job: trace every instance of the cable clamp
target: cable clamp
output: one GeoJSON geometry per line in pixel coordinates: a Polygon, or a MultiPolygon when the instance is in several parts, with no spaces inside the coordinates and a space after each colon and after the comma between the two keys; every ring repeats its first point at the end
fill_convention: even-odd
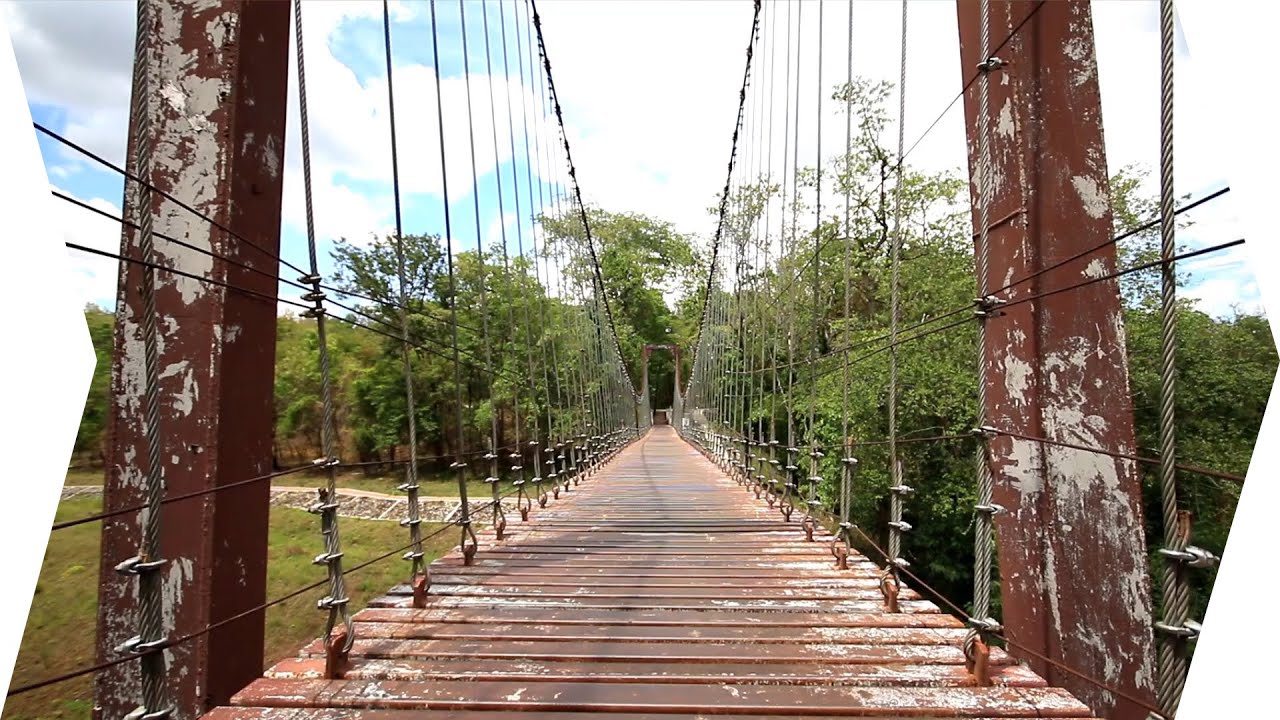
{"type": "Polygon", "coordinates": [[[904,521],[891,521],[886,524],[900,532],[908,532],[912,529],[912,525],[904,521]]]}
{"type": "Polygon", "coordinates": [[[337,510],[339,507],[339,503],[322,500],[308,506],[307,511],[312,514],[320,514],[331,511],[337,510]]]}
{"type": "Polygon", "coordinates": [[[324,553],[316,556],[313,560],[313,565],[327,565],[339,561],[343,557],[343,553],[339,552],[333,553],[324,553]]]}
{"type": "Polygon", "coordinates": [[[457,460],[448,465],[450,469],[456,469],[468,467],[466,461],[457,460]]]}
{"type": "Polygon", "coordinates": [[[981,634],[995,634],[1000,633],[1003,629],[1001,624],[993,618],[980,619],[969,617],[965,623],[968,627],[981,634]]]}
{"type": "Polygon", "coordinates": [[[890,560],[890,564],[891,564],[901,569],[906,569],[911,566],[910,562],[905,559],[906,558],[898,557],[890,560]]]}
{"type": "Polygon", "coordinates": [[[340,598],[336,599],[329,596],[325,596],[317,601],[317,608],[322,610],[340,608],[344,606],[349,602],[349,598],[340,598]]]}
{"type": "Polygon", "coordinates": [[[992,295],[974,299],[976,309],[973,314],[979,318],[993,318],[1002,316],[1004,313],[996,308],[1005,305],[1007,301],[992,295]]]}
{"type": "Polygon", "coordinates": [[[114,648],[117,653],[126,654],[140,654],[163,648],[167,646],[167,641],[162,639],[147,642],[143,642],[140,636],[133,636],[114,648]]]}
{"type": "Polygon", "coordinates": [[[114,569],[118,574],[139,575],[146,572],[152,572],[165,566],[169,561],[162,559],[146,561],[141,555],[137,555],[117,564],[114,569]]]}
{"type": "Polygon", "coordinates": [[[975,510],[981,513],[993,516],[1006,512],[1006,508],[994,503],[974,505],[975,510]]]}
{"type": "Polygon", "coordinates": [[[856,468],[859,463],[858,459],[854,457],[845,457],[841,459],[841,463],[851,468],[856,468]]]}
{"type": "Polygon", "coordinates": [[[982,72],[990,72],[1002,68],[1004,64],[1000,57],[992,56],[982,62],[978,63],[977,68],[982,72]]]}
{"type": "Polygon", "coordinates": [[[1170,625],[1162,622],[1158,622],[1154,624],[1155,630],[1159,632],[1170,636],[1184,639],[1188,641],[1193,641],[1197,639],[1202,631],[1202,627],[1200,623],[1190,620],[1186,620],[1183,625],[1179,626],[1170,625]]]}
{"type": "Polygon", "coordinates": [[[123,720],[162,720],[171,716],[172,708],[168,708],[152,712],[147,710],[145,706],[139,706],[132,711],[125,715],[123,720]]]}
{"type": "Polygon", "coordinates": [[[993,439],[1001,433],[993,426],[981,426],[970,430],[970,434],[980,439],[989,440],[993,439]]]}
{"type": "Polygon", "coordinates": [[[1219,558],[1209,551],[1193,546],[1188,546],[1181,551],[1164,548],[1159,549],[1158,553],[1171,561],[1185,563],[1188,567],[1196,569],[1211,569],[1218,563],[1219,558]]]}
{"type": "Polygon", "coordinates": [[[316,467],[323,467],[336,466],[341,464],[339,459],[336,457],[327,457],[323,458],[318,458],[312,461],[312,465],[316,467]]]}

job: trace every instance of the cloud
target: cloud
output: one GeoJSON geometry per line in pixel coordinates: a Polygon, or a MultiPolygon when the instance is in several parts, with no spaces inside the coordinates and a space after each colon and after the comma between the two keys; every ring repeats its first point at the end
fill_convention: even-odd
{"type": "MultiPolygon", "coordinates": [[[[68,248],[69,268],[76,278],[75,289],[86,304],[94,303],[113,311],[119,267],[116,260],[68,248]]],[[[62,231],[62,241],[113,253],[119,253],[122,234],[120,223],[87,210],[66,204],[61,210],[58,226],[62,231]]],[[[122,211],[116,204],[101,198],[88,199],[76,197],[90,206],[119,217],[122,211]]],[[[62,193],[75,197],[73,193],[58,188],[62,193]]],[[[60,203],[65,201],[53,200],[60,203]]]]}
{"type": "MultiPolygon", "coordinates": [[[[539,7],[585,201],[613,210],[639,212],[672,221],[679,230],[708,238],[716,228],[709,210],[723,185],[751,18],[749,6],[722,2],[638,3],[568,0],[539,7]]],[[[354,1],[305,3],[304,23],[315,215],[320,242],[342,235],[357,242],[393,223],[386,86],[380,57],[381,4],[354,1]]],[[[853,74],[897,84],[900,6],[892,3],[854,4],[829,2],[796,4],[791,28],[800,49],[798,86],[786,76],[787,4],[766,4],[739,155],[740,175],[772,169],[777,177],[798,158],[803,166],[836,154],[844,145],[845,123],[829,91],[846,77],[851,24],[853,74]],[[784,90],[801,97],[800,126],[786,118],[784,90]],[[820,134],[814,118],[821,97],[823,113],[820,134]],[[820,44],[822,85],[817,84],[820,44]]],[[[131,3],[8,3],[3,6],[31,102],[61,110],[69,136],[116,162],[124,161],[135,10],[131,3]]],[[[507,212],[515,212],[510,190],[510,131],[516,132],[516,159],[524,157],[520,101],[529,109],[540,103],[532,89],[503,74],[495,45],[496,119],[491,117],[476,3],[468,5],[468,31],[472,44],[470,125],[462,68],[441,68],[450,203],[455,206],[455,244],[472,245],[470,127],[474,127],[476,168],[489,187],[482,188],[482,234],[492,238],[498,216],[490,172],[502,168],[507,212]],[[515,100],[516,128],[508,129],[505,99],[515,100]]],[[[1093,7],[1110,169],[1133,163],[1158,168],[1158,39],[1153,8],[1138,3],[1096,2],[1093,7]]],[[[955,8],[942,2],[910,5],[905,136],[912,164],[926,170],[967,172],[962,102],[938,117],[954,99],[967,72],[959,66],[955,8]]],[[[393,3],[397,136],[405,208],[437,205],[442,191],[435,77],[419,45],[427,19],[422,4],[393,3]]],[[[1176,121],[1178,193],[1194,193],[1221,183],[1213,105],[1198,101],[1200,68],[1215,61],[1181,56],[1179,62],[1176,121]]],[[[295,261],[305,224],[296,76],[292,50],[283,225],[295,261]]],[[[1232,239],[1230,195],[1197,214],[1197,226],[1184,237],[1203,245],[1232,239]]],[[[535,128],[534,145],[543,152],[537,175],[567,183],[560,161],[558,129],[551,123],[535,128]]],[[[63,152],[45,161],[58,183],[89,196],[81,183],[89,172],[63,152]]],[[[406,232],[438,231],[439,213],[406,211],[406,232]]],[[[441,51],[447,62],[459,61],[458,37],[443,9],[441,51]]],[[[896,93],[889,97],[885,145],[896,147],[896,93]]],[[[491,39],[500,31],[491,11],[491,39]]],[[[828,190],[823,205],[839,202],[828,190]]]]}

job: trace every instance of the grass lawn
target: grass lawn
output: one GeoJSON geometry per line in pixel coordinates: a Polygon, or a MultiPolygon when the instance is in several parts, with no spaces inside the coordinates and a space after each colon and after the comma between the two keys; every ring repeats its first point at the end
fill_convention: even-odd
{"type": "MultiPolygon", "coordinates": [[[[100,529],[98,523],[88,523],[51,534],[10,686],[22,685],[92,664],[94,657],[100,529]]],[[[299,510],[271,508],[267,592],[268,599],[279,597],[323,578],[323,569],[310,563],[322,549],[317,517],[299,510]]],[[[267,610],[265,665],[296,654],[301,647],[322,632],[325,614],[315,608],[315,601],[325,592],[322,588],[267,610]]],[[[89,719],[92,705],[92,679],[83,677],[8,699],[4,706],[4,719],[64,718],[89,719]]],[[[406,544],[407,531],[394,522],[341,519],[341,528],[347,568],[406,544]]],[[[394,556],[348,576],[347,585],[354,611],[405,578],[407,563],[394,556]]],[[[85,498],[62,503],[57,512],[57,520],[72,519],[100,511],[100,500],[85,498]]],[[[457,541],[456,533],[446,531],[426,546],[428,559],[441,556],[457,541]]],[[[440,526],[426,524],[424,533],[440,526]]]]}

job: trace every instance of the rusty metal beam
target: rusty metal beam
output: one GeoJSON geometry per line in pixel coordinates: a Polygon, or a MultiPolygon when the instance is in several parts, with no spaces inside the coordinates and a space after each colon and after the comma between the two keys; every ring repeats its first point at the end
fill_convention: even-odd
{"type": "MultiPolygon", "coordinates": [[[[150,45],[153,170],[149,182],[235,232],[238,238],[155,194],[153,208],[156,231],[264,271],[265,276],[160,239],[156,244],[159,263],[274,297],[280,222],[290,15],[288,3],[156,0],[150,45]]],[[[156,294],[160,326],[160,431],[166,495],[198,492],[268,473],[272,468],[273,377],[276,307],[272,301],[157,271],[156,294]]],[[[263,603],[265,596],[269,483],[261,482],[166,505],[161,521],[166,637],[186,635],[263,603]]],[[[146,456],[141,413],[144,358],[140,329],[139,268],[128,264],[121,267],[117,304],[113,399],[104,505],[109,510],[140,503],[146,456]]],[[[228,698],[262,672],[264,616],[255,614],[167,651],[173,718],[193,718],[228,698]]],[[[119,656],[114,648],[136,632],[136,579],[116,574],[113,566],[137,552],[140,519],[134,514],[105,521],[102,536],[97,651],[99,661],[119,656]]],[[[128,662],[100,674],[96,681],[94,715],[103,718],[122,717],[138,705],[138,665],[128,662]]],[[[123,233],[121,254],[137,257],[137,239],[132,231],[123,233]]],[[[136,220],[140,212],[132,185],[125,198],[126,217],[136,220]]]]}
{"type": "MultiPolygon", "coordinates": [[[[996,518],[1004,627],[1017,643],[1148,701],[1153,701],[1154,663],[1151,608],[1139,475],[1133,462],[1000,436],[991,441],[995,462],[995,502],[1007,510],[996,518]]],[[[990,0],[990,43],[993,48],[1013,36],[996,54],[1004,65],[990,74],[990,119],[978,118],[977,77],[965,95],[975,232],[977,228],[977,132],[988,132],[993,173],[989,236],[991,292],[1106,241],[1113,233],[1091,13],[1089,0],[990,0]]],[[[1121,303],[1117,281],[1111,280],[1006,309],[1002,316],[989,320],[984,359],[987,370],[987,419],[992,425],[1030,435],[1132,453],[1135,446],[1121,303]]],[[[1010,301],[1112,272],[1117,262],[1113,247],[1107,247],[999,295],[1010,301]]],[[[1064,686],[1110,720],[1145,718],[1144,710],[1012,647],[1053,684],[1064,686]]],[[[982,57],[979,0],[958,0],[961,71],[966,82],[974,77],[982,57]]]]}

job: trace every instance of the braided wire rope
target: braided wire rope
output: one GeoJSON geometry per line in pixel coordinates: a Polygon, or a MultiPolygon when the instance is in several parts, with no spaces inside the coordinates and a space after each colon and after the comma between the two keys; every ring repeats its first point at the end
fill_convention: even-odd
{"type": "MultiPolygon", "coordinates": [[[[908,0],[903,0],[901,10],[897,163],[894,193],[894,224],[891,243],[890,328],[891,345],[897,342],[901,311],[901,251],[903,243],[902,204],[902,193],[904,178],[904,144],[905,138],[908,29],[908,0]]],[[[911,489],[904,484],[902,463],[898,451],[898,351],[895,344],[889,351],[888,427],[889,442],[888,447],[892,484],[890,488],[889,552],[890,556],[888,569],[896,583],[898,566],[902,562],[901,555],[903,533],[910,527],[903,522],[903,509],[905,496],[911,489]]]]}
{"type": "Polygon", "coordinates": [[[1157,656],[1157,699],[1166,716],[1173,717],[1177,711],[1188,673],[1187,642],[1197,634],[1188,627],[1190,600],[1190,582],[1181,555],[1187,548],[1189,523],[1180,522],[1177,487],[1177,359],[1176,222],[1174,214],[1174,98],[1175,20],[1172,0],[1160,0],[1160,216],[1161,300],[1160,304],[1161,376],[1158,426],[1160,453],[1160,494],[1165,562],[1162,574],[1163,620],[1155,625],[1159,633],[1157,656]]]}
{"type": "Polygon", "coordinates": [[[310,272],[303,280],[313,285],[313,291],[302,299],[315,302],[311,313],[317,324],[317,351],[321,379],[322,413],[321,436],[323,459],[327,474],[325,487],[318,490],[318,501],[308,509],[319,516],[326,551],[313,562],[325,565],[329,580],[329,594],[317,601],[318,608],[327,612],[324,634],[326,647],[333,641],[335,625],[341,622],[345,631],[345,641],[341,652],[349,651],[355,639],[354,627],[349,610],[349,599],[346,593],[339,530],[337,488],[336,425],[330,363],[328,351],[325,319],[327,315],[323,308],[324,293],[318,286],[321,278],[318,263],[311,175],[309,120],[307,104],[305,61],[301,0],[293,0],[300,122],[303,163],[303,180],[310,272]]]}
{"type": "MultiPolygon", "coordinates": [[[[163,579],[159,572],[167,563],[161,556],[160,529],[164,488],[164,474],[160,456],[160,376],[155,267],[144,266],[140,268],[141,319],[143,342],[143,429],[146,459],[143,486],[146,507],[141,512],[141,537],[137,555],[115,566],[117,573],[137,576],[138,635],[126,640],[120,649],[135,653],[163,643],[166,631],[162,611],[164,600],[163,579]]],[[[154,39],[155,8],[151,0],[139,0],[137,6],[132,102],[130,124],[134,141],[133,174],[140,178],[150,178],[152,171],[152,151],[155,140],[151,123],[151,46],[154,39]]],[[[164,683],[167,664],[163,653],[147,653],[140,658],[141,705],[129,714],[129,718],[153,720],[167,717],[170,711],[164,683]]],[[[134,208],[138,215],[137,247],[139,256],[152,264],[156,261],[153,224],[155,212],[153,194],[149,184],[134,183],[134,208]]]]}
{"type": "Polygon", "coordinates": [[[405,468],[405,482],[398,487],[406,493],[407,517],[400,523],[409,529],[410,549],[403,558],[411,563],[411,573],[415,578],[425,573],[424,553],[421,542],[421,521],[419,500],[417,430],[413,374],[410,354],[407,285],[396,124],[395,115],[390,13],[388,0],[383,0],[383,18],[385,61],[387,80],[393,197],[394,201],[397,274],[399,293],[399,308],[400,332],[404,339],[401,348],[406,405],[408,458],[405,468]]]}
{"type": "MultiPolygon", "coordinates": [[[[990,617],[990,608],[993,558],[995,550],[993,520],[999,509],[993,502],[994,479],[988,459],[988,449],[983,442],[975,454],[977,481],[977,497],[974,548],[974,597],[970,632],[965,641],[966,655],[972,657],[976,643],[984,632],[998,630],[998,623],[990,617]]],[[[978,193],[977,204],[979,231],[976,262],[978,297],[987,298],[990,248],[988,243],[992,165],[990,154],[990,93],[991,71],[996,69],[998,62],[993,62],[990,52],[990,0],[981,0],[979,12],[983,76],[978,85],[977,143],[978,165],[978,193]]],[[[978,373],[976,407],[977,427],[985,426],[987,399],[987,332],[984,314],[978,313],[977,367],[978,373]]]]}
{"type": "MultiPolygon", "coordinates": [[[[852,543],[851,533],[854,526],[852,522],[853,482],[857,461],[852,455],[849,442],[850,430],[850,415],[849,411],[850,391],[849,363],[847,354],[842,357],[841,374],[841,442],[838,539],[844,543],[844,550],[835,556],[842,566],[847,565],[847,553],[852,543]]],[[[849,177],[844,184],[844,232],[842,277],[843,283],[843,317],[842,334],[845,346],[849,344],[851,317],[852,221],[852,205],[851,201],[853,138],[852,126],[853,110],[851,91],[846,97],[845,108],[846,118],[845,149],[846,173],[849,177]]],[[[846,85],[851,90],[853,81],[854,17],[854,0],[849,0],[848,6],[846,76],[846,85]]]]}
{"type": "Polygon", "coordinates": [[[435,93],[441,169],[443,213],[444,217],[448,299],[453,357],[453,374],[456,432],[455,459],[451,466],[457,471],[457,481],[459,490],[461,535],[459,543],[466,565],[471,563],[477,548],[477,542],[470,521],[470,512],[467,491],[466,465],[460,454],[465,442],[463,385],[458,347],[459,341],[458,327],[457,286],[453,248],[452,217],[449,202],[447,159],[443,100],[439,57],[439,26],[437,21],[436,0],[430,0],[430,11],[432,34],[432,64],[435,82],[435,93]]]}
{"type": "MultiPolygon", "coordinates": [[[[531,475],[529,479],[537,495],[537,501],[540,506],[545,506],[547,500],[543,485],[542,430],[540,426],[539,398],[534,349],[537,344],[534,339],[530,308],[535,301],[531,287],[521,303],[525,330],[526,358],[531,399],[533,407],[526,417],[534,425],[527,444],[533,451],[531,475]]],[[[525,71],[526,49],[529,53],[530,90],[535,82],[531,47],[533,42],[526,22],[525,43],[521,41],[520,27],[516,27],[516,41],[521,92],[521,108],[526,175],[526,190],[529,208],[531,242],[535,233],[538,214],[534,209],[535,201],[533,179],[534,150],[529,140],[532,136],[528,117],[530,109],[525,105],[525,71]]],[[[527,262],[528,258],[525,254],[523,233],[517,224],[517,256],[527,262]]],[[[531,507],[533,501],[531,497],[528,501],[531,507]]]]}
{"type": "MultiPolygon", "coordinates": [[[[823,23],[825,4],[819,0],[817,27],[817,90],[816,127],[814,133],[816,144],[814,222],[813,284],[812,288],[814,337],[809,356],[816,357],[821,351],[822,328],[821,271],[822,189],[822,114],[824,90],[822,82],[823,59],[823,23]]],[[[819,376],[813,373],[808,406],[807,429],[809,458],[804,526],[807,537],[812,539],[816,524],[813,511],[818,504],[818,486],[823,481],[819,471],[821,454],[817,437],[816,418],[817,397],[819,392],[819,376]]]]}
{"type": "MultiPolygon", "coordinates": [[[[485,370],[491,382],[495,382],[488,302],[486,256],[481,226],[480,193],[480,175],[476,158],[476,143],[473,112],[473,101],[465,3],[459,0],[459,9],[461,40],[463,55],[464,85],[467,110],[469,155],[471,167],[477,265],[478,311],[481,317],[481,341],[483,348],[485,370]]],[[[488,473],[484,481],[491,486],[491,493],[496,499],[500,480],[498,461],[498,414],[496,404],[491,402],[490,415],[490,433],[488,437],[488,451],[484,456],[488,461],[488,473]]],[[[494,528],[501,537],[501,503],[495,505],[494,528]]],[[[485,10],[484,30],[486,55],[486,63],[489,63],[487,10],[485,10]]],[[[495,159],[496,155],[496,123],[494,129],[495,159]]],[[[487,77],[491,77],[491,69],[487,64],[487,77]]],[[[469,527],[470,516],[464,516],[469,527]]],[[[479,544],[472,535],[473,542],[479,544]]],[[[462,501],[467,502],[464,494],[462,501]]]]}

